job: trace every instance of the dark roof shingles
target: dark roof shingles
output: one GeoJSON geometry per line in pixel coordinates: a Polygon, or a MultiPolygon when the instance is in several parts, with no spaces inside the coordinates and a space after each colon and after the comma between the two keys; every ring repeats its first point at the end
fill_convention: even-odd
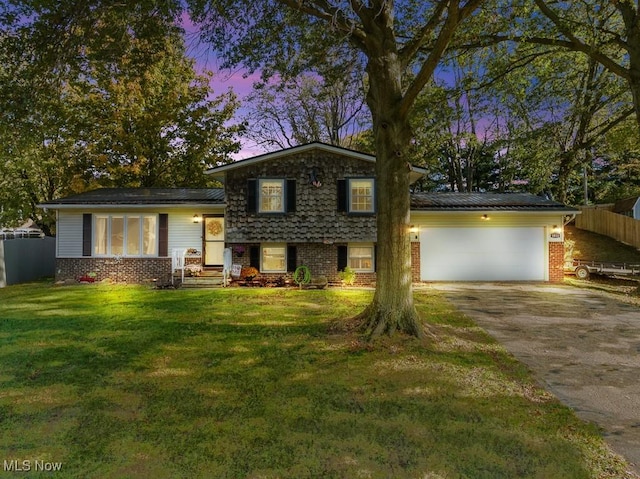
{"type": "Polygon", "coordinates": [[[552,210],[565,211],[574,209],[544,197],[526,193],[412,193],[411,198],[411,210],[444,210],[451,211],[492,209],[493,210],[514,210],[525,211],[552,210]]]}
{"type": "Polygon", "coordinates": [[[44,203],[46,204],[69,205],[86,205],[109,204],[117,205],[162,204],[180,204],[201,203],[224,204],[224,190],[219,188],[201,188],[197,189],[191,188],[102,188],[44,203]]]}

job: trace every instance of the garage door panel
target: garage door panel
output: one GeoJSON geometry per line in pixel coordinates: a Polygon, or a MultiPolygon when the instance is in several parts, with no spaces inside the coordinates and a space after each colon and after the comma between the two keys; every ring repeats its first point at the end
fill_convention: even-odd
{"type": "Polygon", "coordinates": [[[545,280],[545,264],[544,227],[528,227],[526,228],[426,228],[421,231],[421,280],[446,281],[545,280]]]}

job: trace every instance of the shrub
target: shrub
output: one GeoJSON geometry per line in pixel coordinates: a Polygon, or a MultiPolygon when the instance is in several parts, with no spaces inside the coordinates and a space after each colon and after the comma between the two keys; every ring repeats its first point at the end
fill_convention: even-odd
{"type": "Polygon", "coordinates": [[[344,268],[344,270],[339,272],[338,275],[342,283],[350,286],[354,284],[356,279],[356,272],[353,270],[348,266],[344,268]]]}

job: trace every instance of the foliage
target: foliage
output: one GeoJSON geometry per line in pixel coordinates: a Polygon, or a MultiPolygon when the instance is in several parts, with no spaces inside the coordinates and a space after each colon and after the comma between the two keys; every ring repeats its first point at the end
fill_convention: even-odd
{"type": "Polygon", "coordinates": [[[342,271],[338,272],[338,276],[343,284],[346,285],[351,286],[355,283],[356,277],[356,272],[348,266],[346,266],[342,271]]]}
{"type": "Polygon", "coordinates": [[[45,284],[31,284],[0,289],[0,378],[2,382],[0,448],[16,457],[62,462],[62,475],[67,479],[134,476],[138,478],[179,477],[199,478],[222,477],[359,477],[404,477],[543,478],[575,479],[625,477],[624,465],[605,445],[598,429],[577,419],[573,412],[539,387],[526,368],[438,294],[422,292],[415,294],[420,313],[438,333],[439,341],[423,342],[408,338],[386,339],[373,349],[357,335],[329,329],[333,319],[349,317],[372,299],[369,292],[354,290],[297,291],[267,288],[196,291],[156,291],[140,287],[90,285],[55,288],[45,284]]]}
{"type": "Polygon", "coordinates": [[[582,197],[582,173],[585,166],[596,176],[592,195],[596,195],[616,181],[615,174],[606,179],[601,173],[613,152],[607,140],[611,133],[630,123],[631,103],[628,87],[621,80],[587,57],[571,51],[555,50],[524,42],[515,47],[507,43],[498,43],[482,51],[464,52],[447,61],[447,74],[425,90],[417,102],[412,121],[416,136],[414,161],[427,167],[430,175],[416,188],[459,191],[511,191],[524,190],[534,193],[553,192],[560,201],[579,203],[582,197]]]}
{"type": "Polygon", "coordinates": [[[17,223],[31,216],[49,234],[56,219],[36,207],[41,202],[100,186],[204,186],[204,168],[228,160],[228,154],[239,149],[236,137],[242,126],[227,124],[238,104],[230,94],[213,98],[208,74],[196,74],[192,60],[186,57],[182,30],[175,25],[176,5],[139,2],[136,8],[110,2],[56,2],[44,0],[38,2],[9,2],[0,6],[0,171],[1,222],[17,223]]]}

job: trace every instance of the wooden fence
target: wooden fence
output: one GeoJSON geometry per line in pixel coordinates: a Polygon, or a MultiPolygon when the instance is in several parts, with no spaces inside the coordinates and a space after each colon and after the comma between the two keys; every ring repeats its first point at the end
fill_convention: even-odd
{"type": "Polygon", "coordinates": [[[586,230],[605,235],[640,249],[640,221],[626,216],[611,212],[606,205],[600,205],[596,206],[581,206],[582,213],[577,215],[575,223],[577,228],[586,230]]]}

